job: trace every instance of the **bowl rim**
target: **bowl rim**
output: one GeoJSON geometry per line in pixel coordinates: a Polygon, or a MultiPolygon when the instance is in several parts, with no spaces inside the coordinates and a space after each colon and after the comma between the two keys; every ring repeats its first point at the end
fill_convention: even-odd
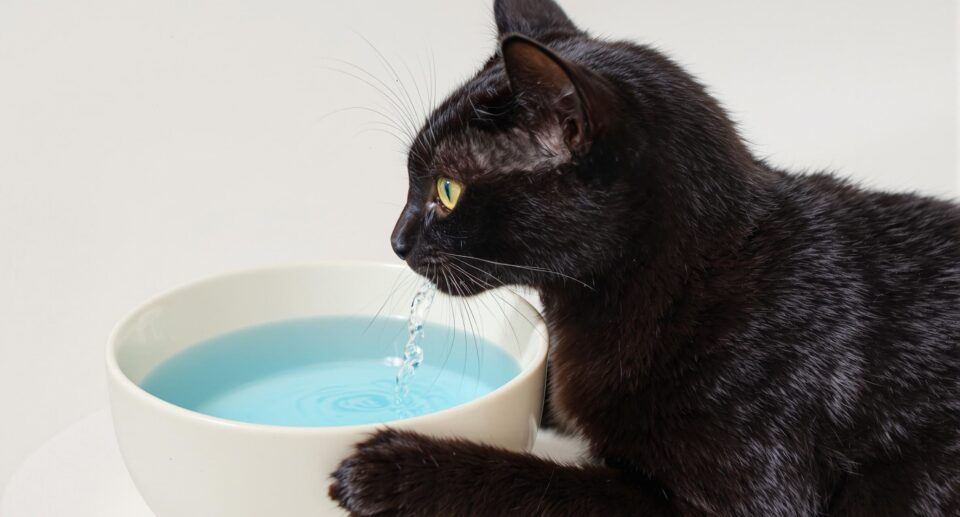
{"type": "MultiPolygon", "coordinates": [[[[483,403],[491,398],[499,396],[525,382],[538,371],[542,364],[545,368],[549,346],[547,326],[541,314],[523,297],[511,291],[504,293],[520,304],[516,308],[529,313],[524,315],[533,325],[533,331],[539,334],[534,358],[507,382],[488,393],[459,405],[418,416],[384,422],[338,426],[289,426],[238,421],[210,415],[176,405],[146,391],[123,372],[117,360],[117,341],[119,333],[130,321],[150,307],[164,299],[203,285],[242,276],[282,271],[310,270],[345,267],[383,268],[398,271],[409,268],[405,265],[366,260],[321,260],[316,261],[269,265],[238,269],[185,282],[150,297],[129,311],[115,324],[108,337],[106,349],[106,370],[108,383],[127,392],[143,404],[157,411],[199,423],[243,432],[274,433],[289,435],[317,435],[373,432],[379,429],[394,427],[410,428],[422,423],[428,424],[433,420],[444,420],[453,413],[469,411],[472,406],[483,403]]],[[[114,405],[113,394],[109,402],[114,405]]]]}

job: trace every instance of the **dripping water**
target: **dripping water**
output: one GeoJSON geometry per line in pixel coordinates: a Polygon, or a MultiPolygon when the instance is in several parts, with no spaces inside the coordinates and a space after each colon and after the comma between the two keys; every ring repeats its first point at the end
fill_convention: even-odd
{"type": "Polygon", "coordinates": [[[399,411],[404,412],[404,403],[409,393],[411,379],[417,368],[423,362],[423,350],[419,343],[422,338],[425,321],[436,294],[436,288],[433,283],[425,279],[418,289],[412,301],[408,321],[408,337],[403,349],[402,361],[396,376],[395,402],[399,411]]]}

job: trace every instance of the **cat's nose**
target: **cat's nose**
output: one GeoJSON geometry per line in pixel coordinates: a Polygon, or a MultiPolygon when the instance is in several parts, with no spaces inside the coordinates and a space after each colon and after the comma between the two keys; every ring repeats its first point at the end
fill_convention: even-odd
{"type": "Polygon", "coordinates": [[[416,234],[417,214],[415,210],[407,205],[401,214],[391,235],[391,245],[395,253],[401,260],[405,260],[414,246],[416,234]]]}
{"type": "Polygon", "coordinates": [[[401,237],[395,235],[391,239],[391,244],[394,252],[401,260],[405,259],[410,250],[409,244],[406,240],[401,237]]]}

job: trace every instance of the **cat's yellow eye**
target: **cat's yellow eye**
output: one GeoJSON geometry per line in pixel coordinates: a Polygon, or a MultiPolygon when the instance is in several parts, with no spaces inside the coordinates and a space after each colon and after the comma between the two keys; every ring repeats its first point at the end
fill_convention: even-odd
{"type": "Polygon", "coordinates": [[[448,210],[452,210],[456,205],[461,194],[462,190],[461,184],[453,180],[443,177],[439,177],[437,183],[437,188],[438,196],[441,202],[448,210]]]}

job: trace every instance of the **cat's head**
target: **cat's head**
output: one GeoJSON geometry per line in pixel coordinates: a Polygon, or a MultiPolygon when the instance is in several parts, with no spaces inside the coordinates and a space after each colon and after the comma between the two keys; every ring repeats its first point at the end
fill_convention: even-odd
{"type": "Polygon", "coordinates": [[[693,136],[706,124],[733,131],[719,108],[717,119],[688,120],[687,109],[698,117],[715,106],[692,79],[660,54],[646,47],[598,40],[578,29],[552,0],[496,0],[494,9],[499,36],[498,49],[475,76],[454,92],[432,113],[411,146],[408,162],[409,186],[407,202],[392,235],[392,248],[416,271],[433,280],[446,293],[470,295],[504,283],[539,287],[551,283],[584,284],[658,233],[668,231],[670,223],[658,215],[666,207],[656,201],[666,187],[651,180],[660,172],[685,167],[673,158],[669,149],[684,131],[693,136]]]}

